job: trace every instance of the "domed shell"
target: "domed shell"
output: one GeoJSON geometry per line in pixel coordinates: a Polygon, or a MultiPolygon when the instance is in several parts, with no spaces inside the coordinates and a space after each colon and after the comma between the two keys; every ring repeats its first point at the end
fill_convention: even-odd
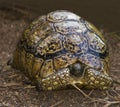
{"type": "Polygon", "coordinates": [[[25,71],[27,69],[31,74],[36,76],[45,77],[51,74],[57,70],[63,68],[64,68],[78,61],[78,60],[85,64],[95,68],[100,68],[102,63],[101,63],[100,59],[104,60],[107,57],[106,46],[104,38],[102,35],[93,25],[77,15],[71,12],[65,11],[66,10],[63,10],[59,11],[55,11],[43,16],[41,16],[37,19],[32,22],[30,26],[26,29],[18,44],[18,46],[14,54],[14,56],[15,56],[13,61],[17,67],[21,69],[22,67],[25,71]]]}

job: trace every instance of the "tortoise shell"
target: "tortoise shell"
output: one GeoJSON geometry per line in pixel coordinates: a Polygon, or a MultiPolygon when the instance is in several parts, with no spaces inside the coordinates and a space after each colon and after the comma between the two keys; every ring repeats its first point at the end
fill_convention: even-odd
{"type": "Polygon", "coordinates": [[[25,73],[30,79],[36,83],[40,84],[43,90],[51,90],[64,88],[69,85],[72,84],[78,85],[80,87],[84,87],[88,89],[98,88],[101,89],[106,89],[110,87],[112,82],[112,80],[110,76],[109,75],[109,64],[108,50],[103,36],[97,29],[94,25],[75,14],[71,12],[63,10],[58,10],[39,17],[30,24],[28,28],[24,31],[23,35],[20,40],[13,55],[13,67],[19,69],[25,73]]]}

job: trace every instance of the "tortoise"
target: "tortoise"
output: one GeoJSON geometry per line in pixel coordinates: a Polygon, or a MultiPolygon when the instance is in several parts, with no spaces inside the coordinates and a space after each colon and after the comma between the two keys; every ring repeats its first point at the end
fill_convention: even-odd
{"type": "Polygon", "coordinates": [[[98,89],[102,90],[109,89],[111,86],[113,82],[109,72],[109,53],[106,41],[103,36],[101,32],[91,23],[87,21],[83,18],[73,13],[66,10],[59,10],[48,13],[47,15],[45,15],[41,16],[32,22],[24,32],[18,43],[14,52],[13,53],[13,59],[12,66],[15,68],[20,70],[25,73],[25,75],[34,83],[38,83],[36,84],[40,85],[43,90],[53,90],[64,89],[72,84],[76,85],[80,88],[91,89],[98,89]]]}

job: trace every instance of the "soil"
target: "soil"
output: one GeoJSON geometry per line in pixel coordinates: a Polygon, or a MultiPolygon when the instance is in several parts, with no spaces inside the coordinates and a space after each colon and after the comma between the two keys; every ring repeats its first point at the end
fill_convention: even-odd
{"type": "MultiPolygon", "coordinates": [[[[95,90],[81,90],[88,95],[89,95],[89,98],[81,93],[80,90],[75,89],[71,89],[55,91],[39,91],[35,88],[36,87],[31,85],[29,80],[18,70],[16,70],[7,65],[8,60],[12,57],[12,54],[20,37],[21,36],[23,31],[26,27],[36,16],[37,15],[34,15],[29,12],[25,12],[17,10],[5,9],[1,9],[0,12],[0,107],[109,107],[120,107],[120,85],[118,84],[113,84],[113,88],[112,86],[111,89],[105,91],[95,90]]],[[[111,60],[110,59],[111,65],[111,75],[115,80],[119,80],[120,78],[120,32],[116,32],[112,33],[106,32],[104,34],[108,42],[110,52],[110,56],[111,60]]]]}

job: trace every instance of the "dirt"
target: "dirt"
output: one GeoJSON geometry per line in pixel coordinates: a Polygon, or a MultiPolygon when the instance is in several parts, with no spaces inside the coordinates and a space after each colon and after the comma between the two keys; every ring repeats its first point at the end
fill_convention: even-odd
{"type": "MultiPolygon", "coordinates": [[[[7,9],[1,9],[0,12],[0,107],[109,107],[107,106],[114,107],[120,107],[120,85],[116,84],[115,83],[111,89],[105,91],[95,90],[81,90],[88,95],[89,95],[89,98],[83,95],[79,90],[75,89],[71,89],[55,91],[39,91],[35,88],[36,87],[31,85],[29,80],[18,70],[16,70],[7,65],[8,60],[12,57],[12,54],[19,39],[22,34],[23,31],[26,27],[36,16],[28,12],[24,12],[7,9]]],[[[111,75],[115,80],[119,80],[120,76],[120,33],[118,32],[113,33],[105,32],[104,34],[108,42],[109,48],[110,49],[111,75]]]]}

